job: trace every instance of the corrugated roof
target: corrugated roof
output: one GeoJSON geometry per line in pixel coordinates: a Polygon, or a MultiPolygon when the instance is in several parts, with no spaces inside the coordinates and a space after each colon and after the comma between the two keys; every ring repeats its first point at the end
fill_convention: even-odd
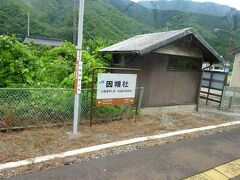
{"type": "Polygon", "coordinates": [[[48,38],[34,37],[26,37],[23,43],[26,44],[28,44],[32,42],[36,45],[55,46],[53,47],[61,46],[63,44],[63,40],[57,39],[48,38]]]}
{"type": "Polygon", "coordinates": [[[99,52],[106,53],[133,53],[141,55],[151,52],[155,50],[179,39],[186,36],[191,35],[195,37],[200,43],[198,43],[199,48],[202,49],[205,54],[205,58],[207,56],[211,62],[222,62],[225,60],[197,33],[195,29],[191,28],[186,28],[186,29],[170,31],[166,32],[162,32],[147,34],[139,35],[113,45],[103,49],[99,52]]]}

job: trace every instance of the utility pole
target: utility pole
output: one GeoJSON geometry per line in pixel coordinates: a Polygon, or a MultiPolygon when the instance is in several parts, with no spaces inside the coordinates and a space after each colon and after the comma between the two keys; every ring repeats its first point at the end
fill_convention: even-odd
{"type": "Polygon", "coordinates": [[[27,37],[31,36],[30,35],[30,14],[28,10],[28,28],[27,37]]]}
{"type": "Polygon", "coordinates": [[[82,74],[82,49],[83,31],[83,27],[84,9],[84,0],[80,0],[79,3],[79,17],[78,28],[78,32],[77,51],[77,56],[75,72],[75,96],[74,107],[74,111],[73,130],[73,135],[77,135],[78,128],[79,112],[79,101],[81,96],[81,92],[82,74]]]}
{"type": "Polygon", "coordinates": [[[216,32],[220,32],[218,31],[223,32],[224,32],[228,34],[227,45],[226,60],[224,63],[224,72],[226,69],[227,65],[230,61],[229,52],[231,43],[232,37],[233,36],[232,31],[229,31],[225,29],[215,28],[214,31],[216,32]]]}
{"type": "Polygon", "coordinates": [[[76,16],[77,12],[77,0],[73,0],[73,44],[76,45],[77,45],[76,39],[77,37],[76,38],[77,34],[76,30],[77,18],[76,16]]]}

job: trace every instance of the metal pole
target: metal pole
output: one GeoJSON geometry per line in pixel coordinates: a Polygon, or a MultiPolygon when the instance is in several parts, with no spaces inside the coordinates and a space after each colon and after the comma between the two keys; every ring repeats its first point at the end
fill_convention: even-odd
{"type": "Polygon", "coordinates": [[[229,57],[230,45],[232,36],[232,32],[231,32],[224,30],[224,32],[228,33],[227,47],[226,60],[224,63],[224,72],[226,72],[227,65],[229,61],[229,57]]]}
{"type": "Polygon", "coordinates": [[[76,68],[75,73],[75,92],[74,111],[74,115],[73,130],[73,134],[76,135],[78,130],[77,127],[78,129],[79,111],[79,101],[81,94],[82,73],[82,52],[83,28],[84,9],[84,0],[80,0],[79,3],[79,18],[78,29],[78,33],[77,52],[76,68]]]}
{"type": "Polygon", "coordinates": [[[93,122],[93,108],[94,104],[92,103],[94,103],[93,98],[94,100],[94,80],[95,72],[95,68],[93,68],[92,73],[92,81],[91,96],[91,100],[90,115],[90,126],[92,126],[93,122]]]}
{"type": "Polygon", "coordinates": [[[30,14],[28,10],[28,30],[27,35],[29,38],[30,34],[30,14]]]}
{"type": "Polygon", "coordinates": [[[77,37],[76,38],[77,34],[76,32],[77,18],[76,16],[77,12],[77,6],[76,8],[77,4],[77,0],[73,0],[73,4],[74,2],[73,7],[73,44],[76,45],[77,45],[76,39],[77,37]]]}

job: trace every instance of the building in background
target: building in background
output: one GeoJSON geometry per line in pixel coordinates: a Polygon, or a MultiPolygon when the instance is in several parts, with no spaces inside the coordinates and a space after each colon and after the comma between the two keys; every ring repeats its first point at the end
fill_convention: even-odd
{"type": "Polygon", "coordinates": [[[41,46],[40,45],[53,47],[57,47],[62,45],[63,44],[63,40],[59,39],[49,38],[33,37],[26,37],[24,41],[23,42],[24,44],[28,44],[32,43],[37,47],[41,46]]]}
{"type": "Polygon", "coordinates": [[[230,84],[230,86],[235,87],[240,87],[240,47],[237,48],[232,50],[231,53],[235,55],[235,58],[233,67],[232,76],[230,84]]]}

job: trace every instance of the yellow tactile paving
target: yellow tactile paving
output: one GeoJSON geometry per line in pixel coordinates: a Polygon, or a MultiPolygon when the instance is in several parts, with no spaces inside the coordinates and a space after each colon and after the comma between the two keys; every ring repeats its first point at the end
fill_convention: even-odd
{"type": "Polygon", "coordinates": [[[240,176],[240,159],[227,163],[220,166],[216,167],[215,168],[199,174],[189,177],[183,180],[227,180],[235,177],[240,176]]]}
{"type": "Polygon", "coordinates": [[[208,171],[207,171],[203,173],[203,174],[208,176],[210,179],[215,180],[226,180],[230,179],[228,178],[222,174],[217,171],[213,169],[208,171]]]}
{"type": "Polygon", "coordinates": [[[240,160],[236,160],[234,161],[233,161],[229,163],[219,166],[215,168],[214,169],[221,173],[229,178],[233,178],[240,175],[240,160]]]}
{"type": "Polygon", "coordinates": [[[198,174],[194,176],[184,179],[186,180],[226,180],[230,179],[220,173],[213,169],[208,171],[207,171],[200,174],[198,174]]]}
{"type": "Polygon", "coordinates": [[[185,179],[183,180],[213,180],[206,175],[202,173],[203,174],[199,174],[185,179]]]}

